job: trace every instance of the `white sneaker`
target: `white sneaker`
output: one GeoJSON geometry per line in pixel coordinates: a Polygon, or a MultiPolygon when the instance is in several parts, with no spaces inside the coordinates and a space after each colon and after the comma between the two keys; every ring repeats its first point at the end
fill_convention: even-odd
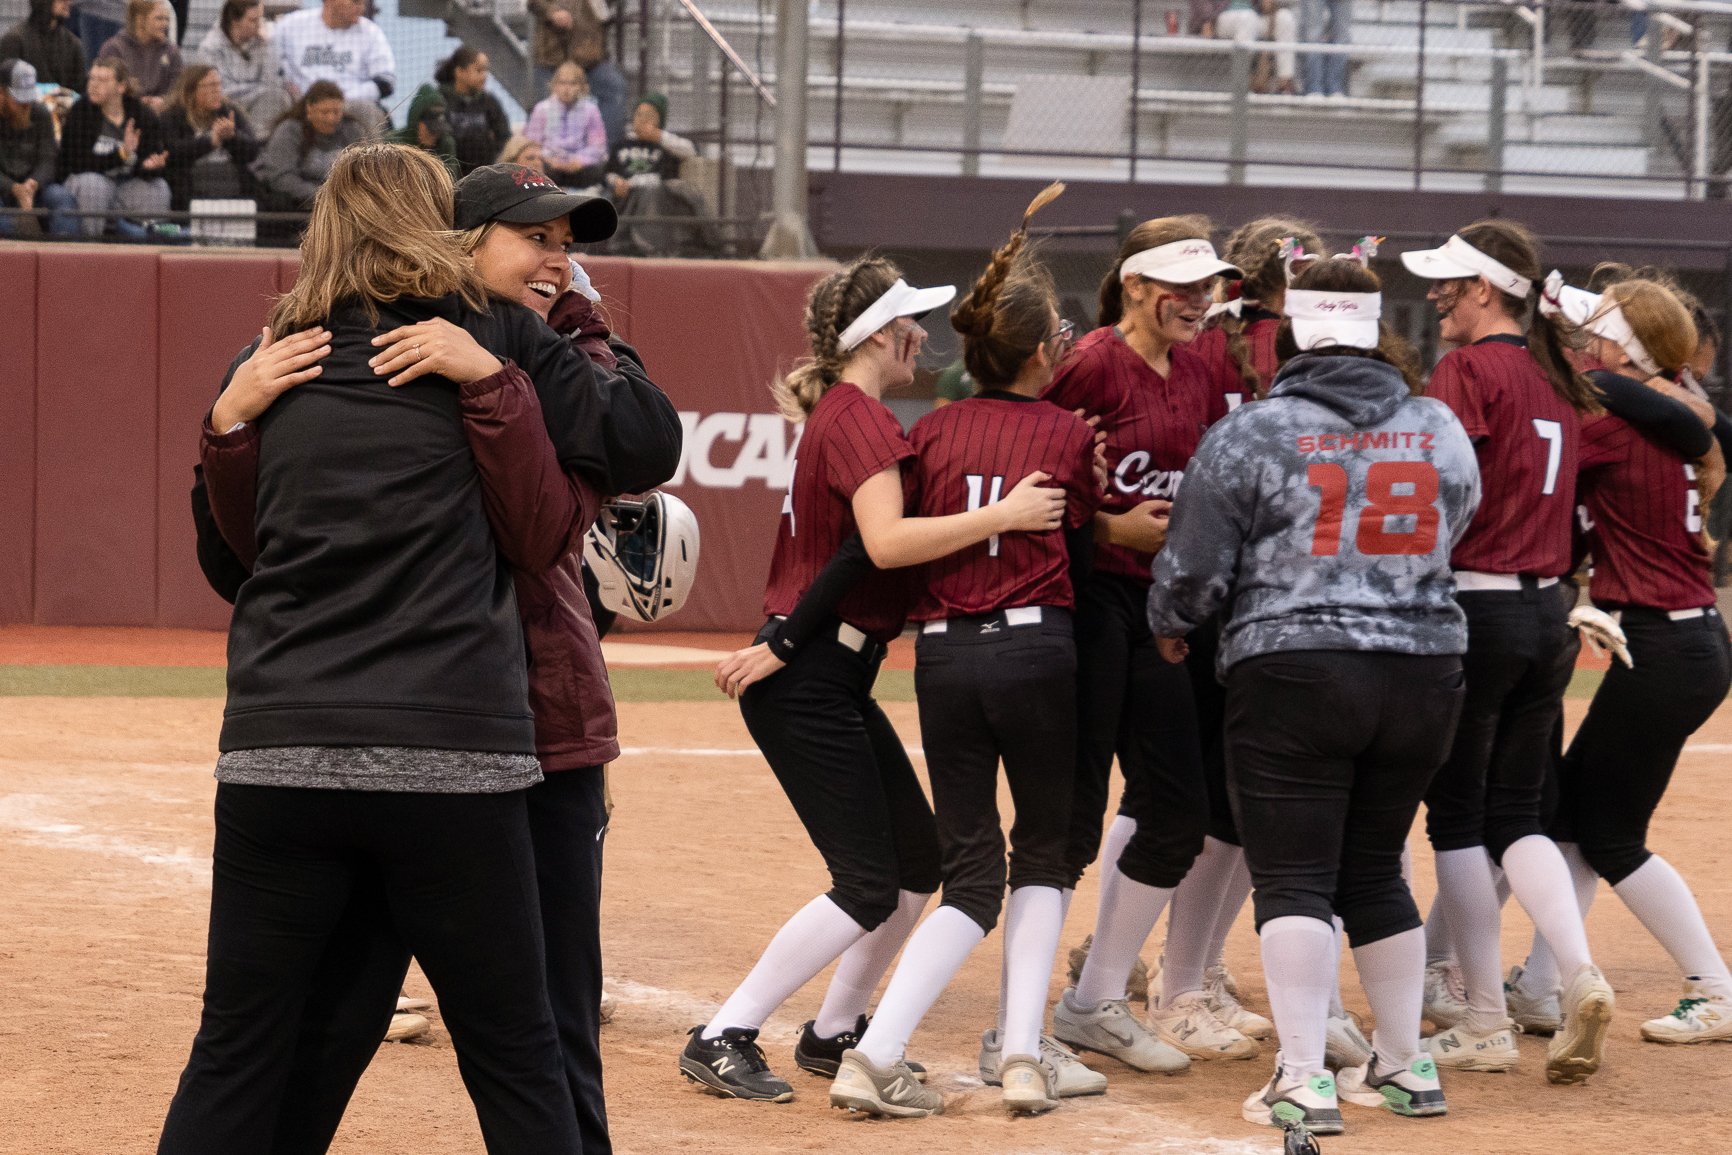
{"type": "Polygon", "coordinates": [[[1440,1067],[1456,1070],[1493,1073],[1510,1071],[1518,1064],[1519,1052],[1514,1041],[1515,1027],[1509,1019],[1485,1033],[1473,1033],[1464,1022],[1423,1041],[1422,1046],[1440,1067]]]}
{"type": "Polygon", "coordinates": [[[1009,1110],[1018,1114],[1036,1114],[1051,1110],[1059,1105],[1059,1098],[1054,1087],[1056,1075],[1048,1064],[1039,1058],[1027,1055],[1006,1056],[1001,1068],[1002,1101],[1009,1110]]]}
{"type": "Polygon", "coordinates": [[[616,997],[603,990],[599,1005],[599,1023],[606,1024],[612,1021],[618,1005],[616,997]]]}
{"type": "Polygon", "coordinates": [[[1674,1010],[1665,1016],[1645,1022],[1639,1031],[1644,1039],[1660,1043],[1691,1044],[1718,1041],[1732,1041],[1732,1002],[1721,997],[1711,996],[1699,988],[1697,977],[1691,975],[1685,979],[1685,994],[1674,1010]]]}
{"type": "Polygon", "coordinates": [[[1333,1078],[1326,1072],[1315,1074],[1303,1080],[1285,1075],[1278,1052],[1274,1075],[1264,1087],[1245,1100],[1242,1106],[1242,1118],[1254,1124],[1282,1127],[1297,1121],[1316,1135],[1337,1135],[1344,1130],[1333,1078]]]}
{"type": "Polygon", "coordinates": [[[1185,1053],[1165,1043],[1129,1010],[1128,999],[1105,1000],[1086,1008],[1075,1004],[1075,988],[1067,988],[1053,1011],[1053,1036],[1073,1048],[1107,1055],[1142,1071],[1174,1073],[1188,1069],[1190,1060],[1185,1053]]]}
{"type": "MultiPolygon", "coordinates": [[[[1155,968],[1147,975],[1147,1001],[1150,1006],[1157,1005],[1162,995],[1162,978],[1164,971],[1164,950],[1157,960],[1155,968]]],[[[1236,978],[1224,962],[1205,969],[1205,987],[1209,986],[1212,981],[1210,977],[1218,972],[1220,985],[1232,996],[1236,998],[1239,988],[1236,978]]],[[[1269,1036],[1256,1036],[1260,1038],[1269,1036]]]]}
{"type": "Polygon", "coordinates": [[[1325,1063],[1332,1069],[1339,1071],[1363,1065],[1371,1059],[1373,1052],[1372,1047],[1353,1017],[1329,1017],[1327,1024],[1325,1063]]]}
{"type": "Polygon", "coordinates": [[[1464,980],[1458,963],[1450,960],[1427,965],[1425,976],[1423,1017],[1440,1029],[1456,1026],[1466,1015],[1468,1010],[1466,1001],[1464,980]]]}
{"type": "Polygon", "coordinates": [[[1583,1082],[1597,1070],[1603,1060],[1605,1043],[1615,1008],[1615,995],[1598,968],[1591,964],[1583,964],[1569,983],[1561,1000],[1562,1022],[1548,1049],[1546,1072],[1549,1083],[1570,1084],[1583,1082]]]}
{"type": "Polygon", "coordinates": [[[1433,1116],[1447,1114],[1447,1109],[1437,1072],[1437,1066],[1430,1055],[1422,1054],[1405,1068],[1388,1073],[1377,1072],[1377,1059],[1373,1055],[1365,1063],[1337,1072],[1337,1092],[1339,1099],[1364,1106],[1383,1107],[1403,1116],[1433,1116]]]}
{"type": "Polygon", "coordinates": [[[1161,1040],[1195,1059],[1250,1059],[1260,1052],[1259,1043],[1220,1021],[1212,1009],[1208,995],[1202,991],[1192,991],[1176,996],[1171,1002],[1151,1011],[1151,1024],[1161,1040]]]}
{"type": "Polygon", "coordinates": [[[403,1041],[419,1037],[430,1031],[430,1022],[421,1015],[409,1013],[394,1013],[383,1041],[403,1041]]]}
{"type": "MultiPolygon", "coordinates": [[[[1126,992],[1129,999],[1147,1004],[1153,997],[1150,988],[1150,971],[1144,960],[1139,957],[1134,961],[1131,972],[1126,981],[1126,992]]],[[[1092,947],[1092,933],[1077,947],[1072,948],[1068,955],[1068,977],[1070,986],[1074,987],[1079,984],[1082,970],[1092,947]]]]}
{"type": "Polygon", "coordinates": [[[924,1087],[902,1059],[886,1068],[877,1067],[858,1050],[848,1048],[843,1053],[829,1096],[832,1107],[896,1118],[915,1118],[944,1113],[944,1105],[942,1095],[924,1087]]]}
{"type": "MultiPolygon", "coordinates": [[[[1054,1090],[1059,1098],[1066,1098],[1102,1094],[1108,1089],[1107,1077],[1086,1066],[1074,1052],[1051,1035],[1041,1034],[1040,1039],[1040,1058],[1053,1070],[1055,1077],[1054,1090]]],[[[1000,1086],[999,1068],[1003,1057],[997,1028],[992,1028],[983,1033],[978,1068],[982,1081],[989,1086],[1000,1086]]]]}
{"type": "Polygon", "coordinates": [[[1212,1011],[1223,1024],[1250,1039],[1268,1040],[1274,1034],[1274,1024],[1268,1019],[1245,1008],[1225,984],[1226,972],[1224,967],[1211,967],[1206,970],[1204,991],[1212,1011]]]}
{"type": "Polygon", "coordinates": [[[1561,1025],[1561,1014],[1559,1002],[1560,991],[1555,988],[1542,995],[1532,995],[1520,985],[1525,973],[1523,966],[1513,964],[1504,983],[1504,994],[1507,1011],[1514,1022],[1522,1028],[1523,1033],[1537,1035],[1552,1035],[1561,1025]]]}

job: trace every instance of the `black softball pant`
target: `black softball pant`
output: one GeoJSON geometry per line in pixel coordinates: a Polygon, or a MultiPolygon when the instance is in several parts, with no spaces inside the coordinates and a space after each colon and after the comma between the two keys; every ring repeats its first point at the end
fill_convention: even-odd
{"type": "Polygon", "coordinates": [[[943,904],[960,909],[989,933],[997,923],[1006,887],[1044,886],[1062,889],[1071,885],[1066,859],[1076,742],[1075,680],[1076,657],[1067,610],[1044,606],[1040,622],[1010,626],[1002,613],[947,621],[942,632],[923,631],[918,640],[915,679],[922,736],[942,857],[943,904]],[[1008,870],[997,800],[998,768],[1001,758],[1015,810],[1008,870]]]}
{"type": "Polygon", "coordinates": [[[1189,672],[1198,721],[1200,749],[1209,809],[1208,834],[1219,841],[1234,846],[1240,845],[1226,785],[1224,734],[1226,703],[1226,689],[1217,676],[1216,663],[1219,649],[1221,614],[1214,614],[1185,638],[1189,649],[1185,662],[1189,672]]]}
{"type": "Polygon", "coordinates": [[[1099,852],[1115,753],[1125,782],[1119,812],[1137,820],[1137,829],[1117,864],[1129,878],[1153,887],[1176,888],[1201,851],[1209,825],[1209,804],[1190,677],[1184,664],[1167,663],[1157,651],[1147,620],[1145,585],[1122,575],[1095,571],[1079,592],[1073,621],[1077,661],[1077,756],[1067,858],[1073,887],[1099,852]]]}
{"type": "MultiPolygon", "coordinates": [[[[283,788],[224,784],[218,786],[211,913],[203,1017],[159,1142],[159,1155],[276,1151],[275,1133],[296,1130],[305,1104],[293,1079],[299,1042],[333,1037],[324,1018],[337,1011],[368,1013],[344,1004],[345,964],[391,970],[400,981],[412,951],[435,988],[490,1153],[580,1153],[582,1143],[547,995],[538,895],[524,794],[420,794],[283,788]],[[359,929],[380,918],[396,930],[395,937],[362,935],[359,929]]],[[[382,1038],[393,1004],[376,1011],[367,1056],[382,1038]]]]}
{"type": "Polygon", "coordinates": [[[1667,788],[1684,743],[1725,700],[1732,683],[1732,647],[1723,618],[1713,609],[1694,619],[1671,621],[1662,610],[1628,609],[1620,617],[1635,667],[1627,668],[1614,658],[1559,768],[1559,815],[1550,833],[1559,841],[1576,841],[1586,861],[1612,886],[1622,881],[1652,857],[1645,844],[1649,823],[1667,788]]]}
{"type": "Polygon", "coordinates": [[[1568,613],[1561,584],[1553,587],[1459,593],[1456,599],[1467,617],[1469,643],[1461,662],[1466,679],[1466,697],[1452,747],[1425,797],[1427,834],[1436,852],[1484,846],[1496,864],[1510,845],[1526,836],[1544,833],[1544,782],[1553,754],[1555,728],[1581,643],[1567,623],[1568,613]]]}
{"type": "MultiPolygon", "coordinates": [[[[602,984],[599,915],[603,842],[607,820],[602,766],[552,772],[524,793],[536,869],[550,1003],[559,1035],[562,1060],[581,1132],[584,1155],[609,1155],[611,1145],[606,1118],[599,1039],[599,1006],[602,984]]],[[[392,922],[382,878],[372,871],[357,885],[318,970],[296,1044],[286,1097],[300,1109],[280,1115],[271,1155],[322,1155],[329,1147],[357,1083],[381,1042],[412,956],[392,922]]]]}
{"type": "Polygon", "coordinates": [[[786,667],[747,688],[740,697],[743,718],[833,878],[829,898],[869,933],[898,909],[899,890],[931,894],[941,882],[940,850],[932,809],[896,732],[871,694],[886,648],[868,640],[859,652],[844,646],[832,628],[800,650],[786,667]]]}
{"type": "Polygon", "coordinates": [[[1339,914],[1353,946],[1363,946],[1420,926],[1421,918],[1401,871],[1402,852],[1420,801],[1448,746],[1465,696],[1460,658],[1346,651],[1293,651],[1268,654],[1238,662],[1228,674],[1226,745],[1228,788],[1253,882],[1256,926],[1285,915],[1330,920],[1339,914]]]}

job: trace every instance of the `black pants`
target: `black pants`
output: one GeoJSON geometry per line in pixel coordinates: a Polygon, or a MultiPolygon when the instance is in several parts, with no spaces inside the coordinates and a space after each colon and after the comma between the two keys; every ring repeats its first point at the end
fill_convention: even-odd
{"type": "Polygon", "coordinates": [[[1062,889],[1071,885],[1066,856],[1076,743],[1075,681],[1076,659],[1068,612],[1045,606],[1040,623],[1009,626],[1002,614],[952,619],[943,632],[922,632],[918,640],[915,679],[921,728],[942,855],[943,903],[963,911],[989,933],[996,925],[1006,887],[1045,886],[1062,889]],[[1015,809],[1008,873],[997,799],[998,766],[1001,759],[1015,809]]]}
{"type": "Polygon", "coordinates": [[[1269,654],[1238,662],[1228,674],[1226,743],[1228,786],[1253,883],[1256,926],[1285,915],[1329,920],[1339,914],[1353,945],[1362,946],[1421,926],[1420,916],[1401,871],[1401,855],[1419,803],[1450,742],[1465,693],[1459,658],[1344,651],[1298,651],[1269,654]]]}
{"type": "Polygon", "coordinates": [[[1073,886],[1098,854],[1115,752],[1125,781],[1119,812],[1137,820],[1138,827],[1117,864],[1127,876],[1150,887],[1176,887],[1201,851],[1209,825],[1209,804],[1190,677],[1184,664],[1169,664],[1159,655],[1147,623],[1145,586],[1123,575],[1096,571],[1078,592],[1074,623],[1077,664],[1078,744],[1067,856],[1073,886]]]}
{"type": "Polygon", "coordinates": [[[1711,608],[1703,617],[1673,622],[1658,610],[1626,609],[1620,619],[1635,666],[1632,670],[1613,660],[1559,768],[1560,811],[1550,833],[1560,841],[1576,841],[1587,862],[1610,884],[1617,885],[1652,857],[1645,844],[1649,823],[1666,790],[1683,745],[1725,699],[1732,682],[1732,648],[1723,618],[1711,608]]]}
{"type": "Polygon", "coordinates": [[[1224,843],[1238,847],[1241,843],[1233,820],[1226,782],[1224,734],[1227,690],[1217,677],[1216,663],[1219,647],[1221,616],[1216,613],[1185,638],[1190,649],[1185,663],[1189,672],[1198,721],[1200,747],[1209,809],[1208,834],[1224,843]]]}
{"type": "MultiPolygon", "coordinates": [[[[333,952],[359,949],[363,965],[381,949],[413,952],[435,988],[489,1152],[578,1153],[582,1145],[547,995],[539,905],[524,794],[415,794],[218,785],[212,900],[203,1019],[163,1130],[158,1153],[224,1153],[271,1150],[279,1124],[292,1129],[305,1104],[293,1098],[297,1043],[319,1032],[321,987],[342,973],[330,968],[333,952]],[[377,918],[387,919],[400,941],[339,933],[377,918]],[[380,907],[354,909],[350,901],[376,883],[380,907]]],[[[389,1007],[377,1015],[378,1043],[389,1016],[389,1007]]]]}
{"type": "Polygon", "coordinates": [[[898,735],[871,693],[886,648],[868,641],[860,653],[847,648],[830,631],[804,647],[787,667],[747,688],[740,698],[743,718],[823,859],[833,881],[828,897],[869,932],[896,911],[900,890],[931,894],[941,882],[940,850],[932,811],[898,735]]]}
{"type": "Polygon", "coordinates": [[[1428,836],[1436,852],[1485,846],[1493,861],[1500,863],[1504,851],[1518,839],[1543,832],[1543,789],[1557,722],[1581,642],[1569,627],[1561,585],[1545,588],[1460,593],[1456,599],[1468,618],[1469,644],[1462,661],[1467,691],[1453,745],[1426,795],[1428,836]]]}

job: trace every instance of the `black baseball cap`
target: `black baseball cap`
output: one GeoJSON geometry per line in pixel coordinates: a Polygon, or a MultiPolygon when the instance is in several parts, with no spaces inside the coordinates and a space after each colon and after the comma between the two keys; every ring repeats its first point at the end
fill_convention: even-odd
{"type": "Polygon", "coordinates": [[[617,213],[608,198],[569,194],[547,176],[533,169],[515,164],[496,164],[475,169],[456,184],[454,223],[458,231],[476,228],[489,221],[530,224],[544,222],[568,214],[575,243],[591,243],[611,238],[617,229],[617,213]]]}

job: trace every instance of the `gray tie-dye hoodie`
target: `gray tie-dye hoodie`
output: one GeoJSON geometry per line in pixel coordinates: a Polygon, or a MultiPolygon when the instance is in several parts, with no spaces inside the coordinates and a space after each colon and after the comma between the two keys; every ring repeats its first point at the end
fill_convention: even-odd
{"type": "Polygon", "coordinates": [[[1464,617],[1456,603],[1449,555],[1478,508],[1481,494],[1475,452],[1457,417],[1440,401],[1413,397],[1395,367],[1360,356],[1297,357],[1279,372],[1267,400],[1239,407],[1211,428],[1184,474],[1165,547],[1154,560],[1147,613],[1156,636],[1182,636],[1220,609],[1225,610],[1217,673],[1246,658],[1279,650],[1356,650],[1428,655],[1463,653],[1468,643],[1464,617]]]}

